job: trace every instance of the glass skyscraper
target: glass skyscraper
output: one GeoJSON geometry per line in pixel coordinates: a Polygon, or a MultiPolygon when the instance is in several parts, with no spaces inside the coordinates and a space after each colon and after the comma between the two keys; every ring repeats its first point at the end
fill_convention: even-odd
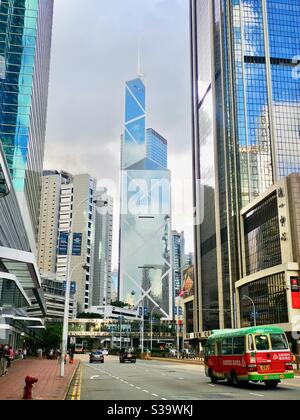
{"type": "MultiPolygon", "coordinates": [[[[300,171],[300,87],[298,70],[300,41],[299,27],[300,21],[300,2],[292,0],[190,0],[191,14],[191,36],[193,99],[194,178],[201,181],[204,194],[204,222],[195,228],[196,238],[196,265],[198,281],[197,295],[199,312],[197,329],[201,331],[222,327],[231,327],[236,319],[234,298],[236,281],[243,277],[240,216],[240,210],[283,176],[300,171]]],[[[199,191],[195,182],[194,194],[196,206],[198,203],[199,191]]]]}
{"type": "Polygon", "coordinates": [[[36,238],[38,227],[41,180],[41,176],[44,154],[44,150],[50,58],[53,9],[53,0],[1,0],[0,5],[0,139],[2,143],[12,178],[14,187],[17,194],[32,244],[36,238]]]}
{"type": "Polygon", "coordinates": [[[145,122],[145,87],[141,79],[136,79],[126,83],[125,133],[122,146],[122,166],[120,232],[119,294],[121,300],[134,307],[143,307],[148,311],[152,310],[154,306],[160,306],[162,317],[172,319],[172,287],[171,252],[170,248],[171,238],[170,208],[171,204],[170,193],[170,173],[167,169],[166,159],[157,146],[156,139],[161,143],[160,136],[153,130],[147,132],[150,142],[147,149],[145,122]]]}
{"type": "Polygon", "coordinates": [[[126,83],[125,106],[125,131],[122,146],[122,170],[126,169],[144,158],[146,153],[145,131],[146,129],[145,124],[146,118],[145,114],[146,100],[146,95],[145,86],[141,79],[138,78],[126,83]]]}
{"type": "Polygon", "coordinates": [[[167,169],[168,163],[168,144],[167,140],[154,130],[150,128],[146,130],[146,155],[148,159],[158,164],[162,168],[167,169]]]}

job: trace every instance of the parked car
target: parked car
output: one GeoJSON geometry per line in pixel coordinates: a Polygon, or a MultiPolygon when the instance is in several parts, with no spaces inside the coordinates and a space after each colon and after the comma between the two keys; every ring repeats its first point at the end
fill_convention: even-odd
{"type": "Polygon", "coordinates": [[[104,363],[104,356],[102,352],[103,351],[95,351],[90,354],[90,363],[104,363]]]}
{"type": "Polygon", "coordinates": [[[119,355],[120,363],[124,363],[127,361],[132,363],[136,363],[136,354],[135,354],[133,349],[127,349],[123,348],[122,350],[121,348],[119,355]]]}

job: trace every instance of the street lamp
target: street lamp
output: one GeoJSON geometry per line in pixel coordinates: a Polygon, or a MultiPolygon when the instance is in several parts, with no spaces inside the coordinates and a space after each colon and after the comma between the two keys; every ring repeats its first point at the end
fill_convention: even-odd
{"type": "Polygon", "coordinates": [[[254,324],[255,328],[257,326],[256,313],[256,309],[254,301],[248,296],[246,295],[245,294],[242,298],[242,300],[249,300],[251,303],[253,307],[253,314],[254,320],[254,324]]]}
{"type": "Polygon", "coordinates": [[[155,304],[155,306],[153,307],[151,311],[151,316],[150,314],[151,318],[150,317],[151,321],[151,340],[150,349],[152,353],[153,343],[153,314],[154,310],[158,308],[160,309],[159,305],[155,304]]]}
{"type": "MultiPolygon", "coordinates": [[[[63,330],[62,339],[61,363],[60,376],[64,378],[64,361],[67,350],[68,334],[69,306],[70,293],[71,285],[71,278],[75,269],[82,265],[83,269],[85,270],[89,269],[87,265],[81,262],[74,267],[71,272],[72,243],[72,227],[71,223],[68,232],[68,237],[67,258],[68,260],[67,265],[66,288],[65,302],[64,313],[63,330]]],[[[89,198],[86,198],[80,202],[73,213],[72,221],[74,220],[80,207],[84,204],[89,201],[89,198]]],[[[97,199],[94,199],[93,202],[97,207],[107,206],[109,202],[97,199]]]]}

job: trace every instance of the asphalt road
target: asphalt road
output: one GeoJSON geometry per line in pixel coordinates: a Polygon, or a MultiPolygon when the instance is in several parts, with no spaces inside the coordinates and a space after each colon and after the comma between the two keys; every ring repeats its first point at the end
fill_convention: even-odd
{"type": "Polygon", "coordinates": [[[213,385],[205,375],[203,367],[195,365],[190,365],[152,361],[139,361],[135,364],[120,364],[117,357],[106,356],[104,364],[87,364],[87,357],[83,357],[80,393],[79,398],[83,400],[110,400],[129,401],[150,400],[154,401],[215,400],[300,400],[300,377],[283,383],[275,390],[267,390],[263,384],[251,384],[237,388],[229,386],[226,382],[213,385]]]}

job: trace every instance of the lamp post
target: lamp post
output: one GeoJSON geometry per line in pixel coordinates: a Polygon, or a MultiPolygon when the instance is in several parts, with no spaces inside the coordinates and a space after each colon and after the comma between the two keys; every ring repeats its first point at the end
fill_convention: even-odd
{"type": "Polygon", "coordinates": [[[156,304],[152,309],[151,312],[151,316],[150,314],[151,318],[150,317],[151,321],[151,340],[150,349],[152,353],[153,343],[153,313],[155,309],[160,308],[159,305],[156,304]]]}
{"type": "Polygon", "coordinates": [[[257,326],[256,313],[256,309],[254,301],[249,297],[249,296],[245,295],[241,298],[244,300],[249,300],[251,303],[253,307],[253,312],[254,324],[255,328],[257,326]]]}
{"type": "MultiPolygon", "coordinates": [[[[89,267],[81,262],[74,267],[71,272],[72,243],[73,236],[72,233],[72,226],[70,223],[70,226],[67,233],[68,233],[67,261],[66,290],[64,312],[63,331],[62,338],[61,363],[60,376],[64,378],[64,364],[65,356],[67,351],[68,333],[69,307],[70,294],[71,284],[71,278],[74,271],[81,265],[85,270],[89,267]]],[[[72,221],[74,220],[80,207],[84,204],[89,201],[89,198],[86,198],[80,202],[73,213],[72,221]]],[[[107,206],[109,202],[97,199],[94,199],[92,203],[99,207],[107,206]]]]}

